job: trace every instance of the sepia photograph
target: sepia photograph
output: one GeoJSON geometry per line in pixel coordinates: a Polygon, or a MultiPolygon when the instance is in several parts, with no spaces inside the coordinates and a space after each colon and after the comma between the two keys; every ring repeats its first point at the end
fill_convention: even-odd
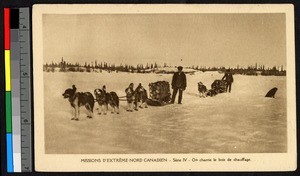
{"type": "MultiPolygon", "coordinates": [[[[143,154],[151,156],[149,162],[176,162],[176,160],[158,156],[162,155],[223,154],[287,154],[294,151],[295,132],[289,133],[294,127],[295,119],[294,66],[293,49],[289,47],[292,43],[289,37],[293,21],[284,10],[291,9],[288,5],[270,12],[260,6],[252,6],[258,8],[233,7],[227,10],[226,6],[211,6],[212,11],[204,11],[201,5],[195,6],[159,6],[158,10],[141,6],[125,6],[123,13],[120,6],[113,6],[111,13],[90,6],[77,11],[71,5],[51,6],[47,11],[45,6],[34,6],[33,34],[34,38],[34,60],[35,92],[35,110],[41,116],[34,116],[42,120],[35,124],[36,134],[36,143],[46,156],[80,156],[84,155],[127,156],[143,154]],[[259,9],[253,13],[250,9],[259,9]]],[[[244,158],[235,158],[239,161],[248,161],[244,158]]]]}

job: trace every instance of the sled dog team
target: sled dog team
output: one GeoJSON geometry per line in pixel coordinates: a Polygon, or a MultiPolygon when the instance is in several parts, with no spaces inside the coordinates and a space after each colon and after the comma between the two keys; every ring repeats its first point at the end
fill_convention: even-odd
{"type": "MultiPolygon", "coordinates": [[[[71,105],[75,110],[75,117],[71,120],[78,120],[79,114],[79,107],[84,105],[88,112],[88,118],[92,118],[93,114],[94,102],[98,102],[99,106],[99,113],[97,114],[102,114],[106,115],[108,108],[108,103],[112,108],[111,113],[115,113],[119,114],[119,98],[115,91],[107,92],[105,84],[101,89],[95,89],[94,92],[96,99],[94,99],[93,95],[89,92],[76,92],[76,88],[74,84],[71,88],[67,89],[63,94],[63,97],[68,99],[71,105]]],[[[135,90],[133,85],[135,84],[131,83],[125,90],[127,103],[127,111],[129,112],[138,111],[138,108],[147,108],[147,100],[148,98],[146,89],[140,83],[135,90]]],[[[213,96],[219,93],[231,91],[231,86],[233,78],[229,68],[222,79],[223,80],[215,80],[211,87],[213,88],[208,91],[205,85],[201,82],[198,83],[198,90],[200,94],[200,97],[213,96]]],[[[174,73],[172,80],[172,85],[173,91],[171,103],[174,103],[177,92],[179,90],[178,104],[181,104],[182,97],[182,93],[186,87],[186,75],[182,72],[183,66],[177,66],[178,72],[174,73]]]]}
{"type": "MultiPolygon", "coordinates": [[[[108,105],[112,107],[111,113],[119,114],[119,98],[116,92],[110,91],[112,92],[106,92],[106,88],[105,84],[101,89],[94,89],[95,100],[93,95],[89,92],[76,92],[77,89],[75,85],[73,85],[72,88],[66,89],[64,93],[62,94],[64,98],[68,99],[70,103],[71,107],[75,108],[75,113],[73,118],[70,120],[78,120],[79,114],[79,108],[84,105],[88,112],[87,114],[87,118],[92,118],[93,116],[94,105],[95,101],[98,102],[99,110],[98,114],[102,114],[107,115],[108,105]]],[[[125,89],[126,94],[127,106],[127,112],[133,112],[133,110],[138,111],[138,108],[147,108],[147,104],[146,102],[148,98],[147,92],[140,83],[135,90],[133,85],[135,84],[131,83],[128,88],[125,89]]]]}
{"type": "MultiPolygon", "coordinates": [[[[73,85],[72,88],[66,89],[64,93],[62,94],[64,98],[68,99],[71,105],[75,110],[74,117],[70,120],[78,120],[79,114],[79,108],[84,105],[88,112],[87,118],[93,118],[94,103],[97,102],[99,106],[98,110],[98,114],[101,115],[101,114],[106,115],[108,110],[108,105],[110,105],[112,109],[111,113],[119,114],[119,97],[115,91],[107,92],[105,84],[100,90],[99,88],[94,90],[95,100],[93,95],[89,92],[76,92],[77,89],[75,85],[73,85]]],[[[127,105],[127,111],[129,112],[138,111],[138,108],[142,109],[147,107],[147,101],[148,97],[146,89],[140,83],[134,90],[134,84],[130,83],[128,87],[125,89],[127,105]]],[[[201,97],[211,96],[215,96],[218,92],[213,89],[208,90],[205,85],[204,86],[202,82],[198,82],[198,90],[201,97]]]]}

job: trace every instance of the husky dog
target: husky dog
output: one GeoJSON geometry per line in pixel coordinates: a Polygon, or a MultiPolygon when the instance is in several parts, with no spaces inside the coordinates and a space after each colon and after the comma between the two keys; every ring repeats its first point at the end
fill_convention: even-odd
{"type": "Polygon", "coordinates": [[[77,89],[75,85],[73,85],[72,88],[66,89],[64,93],[61,95],[65,98],[69,98],[68,99],[71,105],[75,110],[75,116],[70,120],[76,120],[77,122],[79,115],[79,110],[80,106],[86,106],[84,107],[88,110],[88,114],[87,116],[88,118],[92,118],[93,117],[94,99],[93,95],[89,92],[76,92],[77,89]]]}
{"type": "MultiPolygon", "coordinates": [[[[127,106],[127,111],[129,112],[133,112],[133,105],[136,99],[135,98],[135,92],[133,88],[134,88],[134,84],[133,83],[129,83],[131,84],[125,89],[126,96],[127,106]]],[[[134,109],[137,110],[137,108],[134,109]]]]}
{"type": "Polygon", "coordinates": [[[111,112],[111,113],[115,113],[119,114],[119,99],[118,95],[114,92],[106,92],[106,88],[105,85],[101,88],[103,89],[96,89],[94,90],[94,94],[99,105],[99,110],[98,114],[100,114],[102,113],[102,109],[103,111],[104,116],[105,115],[107,114],[108,106],[108,104],[113,108],[111,112]],[[103,109],[103,105],[104,107],[104,111],[103,109]]]}
{"type": "Polygon", "coordinates": [[[201,82],[199,82],[198,85],[198,89],[200,96],[200,98],[205,98],[207,93],[207,89],[205,85],[201,82]]]}
{"type": "Polygon", "coordinates": [[[137,109],[137,107],[142,108],[140,109],[147,108],[148,108],[147,103],[148,97],[146,89],[144,89],[144,88],[141,84],[140,82],[139,84],[135,90],[135,97],[134,95],[135,99],[134,103],[135,105],[135,109],[137,109]],[[144,108],[143,106],[144,104],[144,108]]]}

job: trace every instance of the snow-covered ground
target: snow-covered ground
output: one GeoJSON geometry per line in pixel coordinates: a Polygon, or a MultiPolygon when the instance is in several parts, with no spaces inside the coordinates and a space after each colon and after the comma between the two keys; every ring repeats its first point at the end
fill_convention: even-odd
{"type": "MultiPolygon", "coordinates": [[[[89,91],[93,93],[94,89],[106,85],[108,91],[115,91],[120,97],[125,95],[124,90],[131,82],[135,84],[141,83],[148,89],[148,83],[163,80],[171,82],[172,74],[165,74],[111,73],[65,73],[61,72],[51,73],[44,72],[45,142],[46,153],[65,154],[92,154],[115,153],[240,153],[283,152],[287,151],[286,92],[286,77],[264,76],[250,76],[234,75],[234,82],[232,86],[232,93],[219,94],[214,97],[200,98],[197,89],[197,83],[201,80],[208,88],[215,79],[220,79],[223,75],[216,72],[197,72],[193,75],[187,74],[187,88],[183,96],[183,105],[176,104],[159,107],[151,107],[134,112],[125,112],[126,102],[120,101],[120,114],[99,115],[94,112],[94,118],[90,119],[86,118],[85,111],[82,107],[79,121],[72,121],[73,111],[67,99],[63,99],[62,94],[65,90],[75,84],[78,91],[89,91]],[[263,97],[272,87],[277,87],[278,91],[275,99],[263,97]]],[[[95,104],[95,111],[99,105],[95,104]]]]}

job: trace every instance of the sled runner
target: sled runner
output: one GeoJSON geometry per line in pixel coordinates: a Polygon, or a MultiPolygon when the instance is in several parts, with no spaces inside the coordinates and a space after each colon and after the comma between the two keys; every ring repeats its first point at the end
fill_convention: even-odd
{"type": "Polygon", "coordinates": [[[150,83],[149,86],[150,93],[150,97],[147,101],[147,104],[151,106],[161,106],[169,104],[169,103],[171,99],[170,86],[169,82],[165,81],[158,81],[154,83],[150,83]]]}

